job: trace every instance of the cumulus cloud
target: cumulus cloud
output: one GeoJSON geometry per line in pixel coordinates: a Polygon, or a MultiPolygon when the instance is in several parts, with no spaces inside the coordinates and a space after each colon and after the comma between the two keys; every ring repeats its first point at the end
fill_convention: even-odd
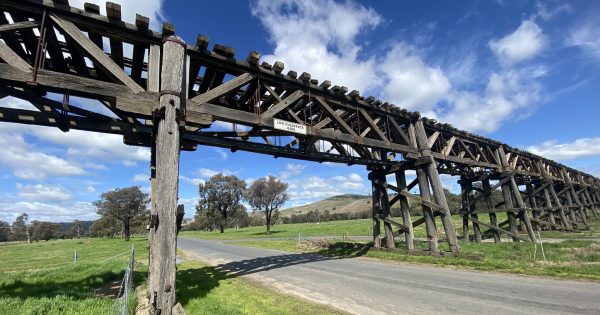
{"type": "Polygon", "coordinates": [[[0,152],[0,163],[5,165],[12,169],[15,176],[22,179],[38,180],[42,180],[49,176],[65,176],[82,175],[86,172],[75,163],[66,160],[56,156],[40,152],[26,142],[23,136],[19,134],[3,134],[0,138],[0,147],[4,148],[0,152]]]}
{"type": "Polygon", "coordinates": [[[378,82],[377,75],[372,71],[375,64],[375,58],[363,58],[359,56],[365,46],[356,42],[358,36],[367,30],[374,28],[382,22],[383,18],[375,11],[352,1],[337,2],[332,0],[317,1],[313,0],[258,0],[252,2],[251,9],[253,15],[259,19],[268,32],[271,40],[275,46],[273,53],[262,58],[269,63],[279,60],[286,64],[286,69],[294,69],[299,72],[310,71],[312,77],[321,80],[330,79],[334,84],[343,85],[363,91],[375,86],[378,82]]]}
{"type": "Polygon", "coordinates": [[[55,222],[67,222],[75,219],[82,220],[93,220],[97,219],[96,209],[91,203],[79,201],[73,202],[53,203],[34,201],[0,201],[0,206],[3,210],[0,214],[0,219],[11,223],[16,217],[22,213],[28,213],[30,220],[35,220],[55,222]]]}
{"type": "Polygon", "coordinates": [[[183,182],[191,185],[197,187],[200,185],[198,184],[204,184],[205,182],[205,180],[204,179],[196,178],[192,178],[184,176],[180,176],[179,179],[183,182]]]}
{"type": "Polygon", "coordinates": [[[568,143],[559,143],[555,140],[547,141],[542,144],[526,147],[526,150],[539,155],[555,160],[568,160],[583,157],[600,156],[600,137],[594,137],[592,138],[581,138],[568,143]]]}
{"type": "Polygon", "coordinates": [[[451,85],[447,77],[439,67],[434,67],[428,66],[418,54],[416,50],[405,43],[396,43],[392,47],[381,63],[379,70],[384,74],[386,81],[383,87],[383,95],[386,100],[390,100],[402,107],[425,112],[431,111],[436,104],[444,97],[448,94],[451,89],[451,85]]]}
{"type": "Polygon", "coordinates": [[[532,58],[540,53],[547,46],[548,42],[547,38],[543,33],[541,28],[532,20],[524,20],[521,24],[514,32],[501,38],[490,41],[489,46],[490,48],[503,65],[513,65],[532,58]]]}
{"type": "Polygon", "coordinates": [[[17,182],[16,187],[18,192],[18,196],[22,199],[31,201],[44,202],[60,202],[70,200],[73,195],[64,188],[60,186],[49,186],[40,184],[34,185],[23,185],[17,182]]]}

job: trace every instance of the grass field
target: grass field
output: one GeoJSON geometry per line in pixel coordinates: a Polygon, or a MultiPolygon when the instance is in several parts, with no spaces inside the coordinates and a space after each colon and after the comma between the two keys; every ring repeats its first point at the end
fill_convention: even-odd
{"type": "MultiPolygon", "coordinates": [[[[61,240],[28,244],[24,243],[0,245],[0,314],[107,314],[113,310],[114,299],[96,297],[94,291],[108,283],[122,278],[129,258],[128,254],[103,262],[105,259],[131,250],[131,243],[120,240],[98,239],[81,239],[79,240],[61,240]],[[73,257],[77,249],[78,261],[74,264],[73,257]]],[[[137,252],[136,256],[141,260],[147,259],[146,239],[133,239],[137,252]]],[[[136,278],[144,278],[147,271],[144,265],[139,264],[135,267],[139,273],[136,278]]]]}
{"type": "Polygon", "coordinates": [[[320,305],[310,303],[295,297],[275,292],[259,283],[246,279],[237,278],[214,267],[195,261],[188,261],[178,266],[177,281],[178,296],[187,314],[227,315],[234,314],[341,314],[339,311],[320,305]]]}
{"type": "MultiPolygon", "coordinates": [[[[82,239],[31,243],[0,244],[0,315],[43,314],[107,314],[114,313],[114,299],[96,296],[94,291],[108,283],[122,279],[129,258],[128,254],[104,262],[107,258],[130,251],[131,243],[118,239],[82,239]],[[77,263],[72,262],[75,249],[78,255],[77,263]]],[[[185,261],[177,267],[177,284],[178,296],[187,314],[334,314],[338,312],[325,306],[308,303],[297,298],[275,292],[259,284],[246,279],[236,278],[213,267],[193,261],[185,261]]],[[[136,285],[144,283],[147,275],[147,238],[137,238],[133,240],[136,250],[136,270],[135,279],[136,285]]],[[[134,311],[135,301],[131,302],[130,314],[134,311]]]]}

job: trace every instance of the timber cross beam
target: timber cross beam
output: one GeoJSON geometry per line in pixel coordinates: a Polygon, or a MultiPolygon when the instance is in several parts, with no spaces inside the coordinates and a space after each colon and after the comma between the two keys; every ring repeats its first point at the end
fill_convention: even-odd
{"type": "Polygon", "coordinates": [[[260,53],[253,51],[245,58],[235,58],[235,48],[216,44],[210,50],[208,37],[200,34],[192,46],[175,36],[175,26],[165,22],[161,32],[150,30],[148,18],[137,14],[134,25],[121,20],[121,5],[108,2],[105,17],[97,5],[86,3],[83,10],[71,7],[67,0],[3,0],[0,5],[0,98],[12,97],[32,103],[31,109],[0,107],[0,121],[54,127],[66,132],[73,129],[121,135],[127,145],[151,146],[151,190],[150,269],[149,284],[151,305],[162,314],[177,312],[175,290],[175,259],[177,224],[178,162],[180,150],[195,150],[199,144],[310,161],[363,165],[370,171],[373,193],[373,242],[375,246],[397,247],[394,235],[403,235],[404,247],[415,250],[415,228],[424,225],[426,240],[431,252],[440,252],[438,241],[443,233],[449,251],[459,252],[458,237],[451,218],[453,211],[463,216],[463,240],[480,242],[489,237],[500,243],[502,234],[516,241],[526,240],[537,242],[535,232],[545,229],[574,230],[588,227],[590,220],[600,217],[600,180],[591,175],[497,141],[463,131],[353,90],[332,84],[329,80],[319,81],[306,72],[286,71],[283,62],[259,63],[260,53]],[[462,203],[457,209],[451,207],[442,184],[442,176],[460,176],[462,203]],[[91,100],[95,107],[72,102],[70,96],[91,100]],[[401,221],[392,217],[391,208],[394,204],[400,207],[401,221]],[[498,222],[497,212],[507,213],[507,221],[498,222]],[[489,223],[483,222],[479,215],[489,215],[489,223]],[[443,224],[438,232],[437,219],[443,224]]]}

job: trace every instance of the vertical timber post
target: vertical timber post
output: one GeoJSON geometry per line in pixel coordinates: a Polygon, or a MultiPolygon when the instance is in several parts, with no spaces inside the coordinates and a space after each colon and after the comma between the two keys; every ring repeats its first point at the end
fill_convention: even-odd
{"type": "MultiPolygon", "coordinates": [[[[482,187],[486,195],[485,197],[487,206],[490,210],[489,214],[490,224],[498,229],[497,217],[495,212],[495,205],[493,201],[492,195],[493,191],[491,189],[490,180],[485,178],[482,182],[482,187]]],[[[494,240],[495,243],[500,243],[501,241],[499,231],[492,229],[494,240]]]]}
{"type": "Polygon", "coordinates": [[[372,219],[373,247],[377,248],[381,247],[381,240],[380,235],[381,231],[380,224],[381,206],[379,189],[381,188],[372,180],[375,179],[375,171],[373,171],[368,175],[372,182],[372,219]]]}
{"type": "Polygon", "coordinates": [[[151,214],[155,216],[154,223],[150,230],[150,253],[153,261],[149,270],[152,280],[149,284],[150,303],[153,313],[159,313],[163,315],[170,315],[176,303],[175,291],[177,226],[176,226],[180,145],[180,125],[182,121],[186,98],[184,92],[187,79],[184,75],[186,67],[185,45],[181,39],[175,36],[170,36],[163,41],[159,107],[154,111],[154,127],[156,131],[155,142],[155,175],[153,188],[157,190],[151,194],[156,199],[152,203],[151,214]]]}
{"type": "Polygon", "coordinates": [[[535,220],[534,225],[537,232],[541,232],[541,225],[539,212],[538,207],[537,202],[533,193],[534,192],[534,188],[533,184],[527,184],[526,186],[526,190],[529,197],[528,202],[529,207],[533,209],[533,216],[535,220]]]}
{"type": "MultiPolygon", "coordinates": [[[[419,119],[414,123],[417,142],[422,158],[428,158],[431,160],[423,166],[423,168],[431,186],[435,198],[438,205],[442,207],[441,214],[442,221],[450,251],[454,253],[458,253],[460,249],[455,229],[452,220],[450,211],[440,178],[435,161],[431,155],[431,151],[422,119],[419,119]]],[[[435,218],[433,222],[435,226],[435,218]]]]}
{"type": "MultiPolygon", "coordinates": [[[[408,199],[406,196],[399,194],[399,200],[401,212],[402,213],[403,223],[407,228],[405,232],[405,240],[408,250],[414,250],[414,234],[408,199]]],[[[404,170],[398,171],[395,175],[398,188],[403,190],[407,188],[406,179],[404,170]]]]}
{"type": "MultiPolygon", "coordinates": [[[[382,218],[386,219],[391,219],[391,211],[390,206],[389,197],[386,186],[382,186],[379,190],[379,195],[382,218]]],[[[383,224],[384,224],[385,237],[386,241],[386,248],[395,248],[395,244],[392,226],[389,222],[384,220],[383,224]]],[[[386,181],[386,175],[380,170],[377,174],[377,179],[385,184],[386,181]]]]}

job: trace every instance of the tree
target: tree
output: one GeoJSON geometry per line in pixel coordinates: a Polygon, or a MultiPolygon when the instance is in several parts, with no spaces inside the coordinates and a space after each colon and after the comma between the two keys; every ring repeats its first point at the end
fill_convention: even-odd
{"type": "Polygon", "coordinates": [[[26,213],[22,213],[21,215],[16,218],[12,225],[13,235],[13,240],[22,241],[27,240],[29,244],[30,242],[31,244],[31,235],[28,226],[27,227],[28,216],[26,213]]]}
{"type": "Polygon", "coordinates": [[[267,235],[270,234],[270,230],[273,214],[278,215],[279,208],[288,200],[288,196],[286,192],[288,185],[287,183],[281,181],[273,176],[269,176],[266,178],[261,178],[253,182],[249,189],[246,192],[245,197],[253,210],[264,211],[266,222],[267,235]]]}
{"type": "Polygon", "coordinates": [[[72,224],[69,231],[72,237],[76,237],[79,239],[84,233],[84,228],[82,222],[78,220],[75,220],[72,224]]]}
{"type": "Polygon", "coordinates": [[[121,222],[123,229],[123,235],[126,241],[130,240],[131,232],[131,227],[134,222],[142,220],[147,217],[148,213],[146,206],[148,202],[148,194],[142,193],[139,186],[133,186],[126,188],[120,188],[107,192],[101,194],[100,200],[94,202],[98,214],[103,218],[112,218],[121,222]]]}
{"type": "Polygon", "coordinates": [[[36,241],[43,240],[47,241],[51,239],[57,239],[63,236],[62,229],[60,224],[56,223],[35,220],[31,222],[29,229],[31,232],[31,236],[32,240],[36,241]]]}
{"type": "Polygon", "coordinates": [[[0,221],[0,242],[5,242],[10,240],[12,236],[11,233],[11,227],[9,223],[2,221],[0,221]]]}
{"type": "Polygon", "coordinates": [[[240,205],[246,186],[246,182],[233,175],[225,175],[220,173],[213,176],[205,183],[199,185],[199,191],[200,199],[196,209],[202,219],[202,212],[205,212],[204,217],[215,219],[215,213],[218,214],[218,225],[220,229],[220,233],[224,233],[224,229],[227,224],[228,217],[236,211],[240,205]]]}
{"type": "Polygon", "coordinates": [[[103,217],[93,222],[89,229],[89,235],[92,237],[104,237],[113,238],[121,233],[123,229],[121,222],[112,217],[103,217]]]}

